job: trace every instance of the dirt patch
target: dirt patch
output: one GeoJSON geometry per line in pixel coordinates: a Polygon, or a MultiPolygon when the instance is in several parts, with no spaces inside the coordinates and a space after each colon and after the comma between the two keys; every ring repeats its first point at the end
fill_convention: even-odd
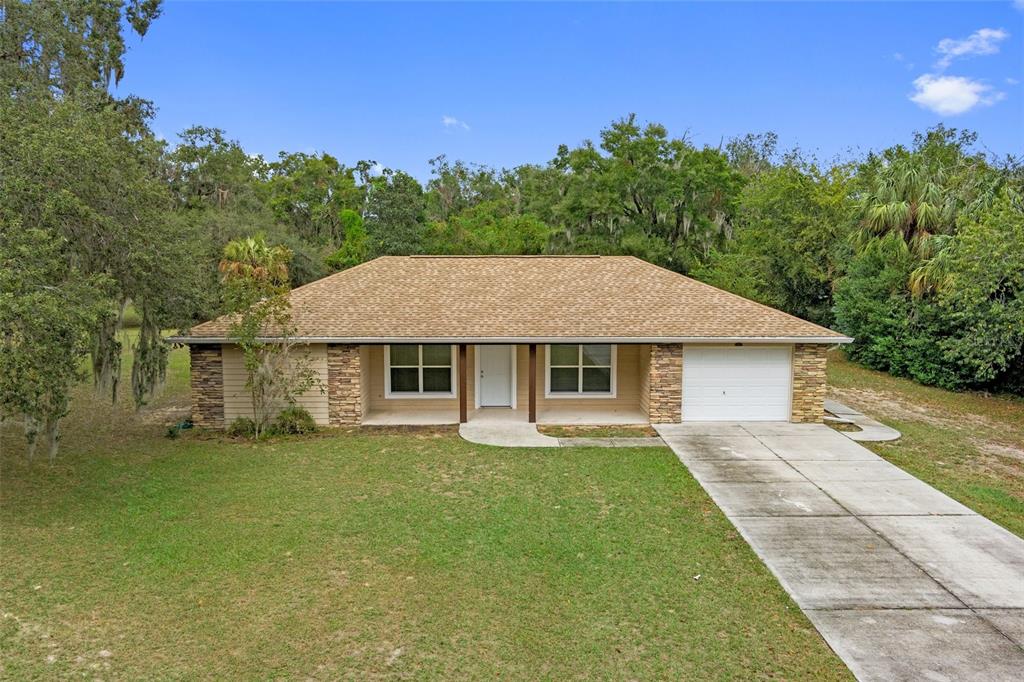
{"type": "Polygon", "coordinates": [[[1024,462],[1024,449],[1017,447],[998,443],[981,439],[972,438],[970,442],[982,452],[989,455],[1008,458],[1024,462]]]}
{"type": "Polygon", "coordinates": [[[857,409],[877,419],[894,419],[902,421],[921,422],[929,425],[952,429],[959,431],[979,427],[1001,429],[1001,424],[980,415],[959,413],[953,417],[940,410],[919,404],[911,403],[897,394],[869,389],[857,388],[843,388],[829,387],[829,397],[857,409]]]}
{"type": "Polygon", "coordinates": [[[164,425],[178,423],[190,417],[190,406],[187,404],[176,404],[165,406],[160,408],[146,409],[139,412],[139,416],[142,422],[146,424],[157,424],[164,425]]]}

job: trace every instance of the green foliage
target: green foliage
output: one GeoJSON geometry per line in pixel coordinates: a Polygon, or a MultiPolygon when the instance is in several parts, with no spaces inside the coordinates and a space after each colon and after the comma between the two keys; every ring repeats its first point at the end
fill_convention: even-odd
{"type": "Polygon", "coordinates": [[[126,47],[122,32],[126,23],[138,36],[144,36],[150,24],[160,13],[160,0],[96,0],[89,2],[70,0],[49,0],[42,2],[27,0],[10,0],[3,3],[0,25],[0,78],[8,95],[23,88],[45,88],[66,93],[87,89],[104,89],[111,83],[120,81],[124,73],[123,57],[126,47]]]}
{"type": "Polygon", "coordinates": [[[317,375],[311,369],[307,358],[295,353],[294,327],[291,316],[287,265],[292,255],[285,247],[269,245],[261,234],[251,238],[226,244],[221,265],[224,302],[232,316],[229,335],[242,351],[247,375],[246,387],[250,394],[256,438],[261,437],[269,425],[273,414],[284,405],[293,404],[296,396],[316,386],[323,390],[317,375]]]}
{"type": "Polygon", "coordinates": [[[81,359],[89,350],[92,331],[103,308],[102,294],[111,283],[100,274],[89,275],[67,265],[65,251],[68,245],[44,230],[23,227],[19,218],[0,210],[0,418],[22,420],[31,459],[40,435],[45,438],[51,463],[55,456],[59,440],[59,422],[67,413],[71,388],[83,378],[81,359]]]}
{"type": "Polygon", "coordinates": [[[430,160],[433,176],[427,186],[427,212],[433,221],[443,222],[454,216],[485,202],[499,202],[507,197],[509,189],[502,181],[497,172],[490,167],[474,164],[468,164],[462,161],[449,162],[444,154],[430,160]]]}
{"type": "Polygon", "coordinates": [[[299,153],[289,154],[282,152],[278,161],[268,165],[268,180],[257,188],[264,203],[278,221],[300,238],[313,244],[339,244],[346,236],[346,215],[357,212],[363,204],[363,192],[356,183],[356,169],[343,166],[333,157],[327,154],[316,156],[299,153]]]}
{"type": "Polygon", "coordinates": [[[1005,194],[976,220],[964,224],[943,252],[942,280],[938,283],[937,302],[955,333],[940,343],[945,354],[958,368],[968,384],[979,386],[997,384],[1000,377],[1006,375],[1017,377],[1024,375],[1024,247],[1024,213],[1012,205],[1005,194]]]}
{"type": "Polygon", "coordinates": [[[832,323],[832,286],[853,254],[848,238],[853,228],[854,202],[850,197],[851,175],[849,167],[837,166],[823,171],[817,165],[790,158],[785,165],[765,170],[753,176],[743,190],[735,222],[733,238],[722,249],[714,251],[706,264],[695,271],[695,276],[707,282],[826,326],[832,323]]]}
{"type": "Polygon", "coordinates": [[[368,233],[365,228],[363,219],[357,212],[345,208],[341,213],[341,222],[344,238],[340,248],[327,258],[326,263],[329,267],[335,270],[343,270],[367,261],[370,246],[368,233]]]}
{"type": "Polygon", "coordinates": [[[447,254],[540,254],[546,251],[551,233],[550,228],[533,216],[512,214],[503,201],[488,201],[469,208],[445,221],[432,224],[427,249],[430,253],[447,254]]]}
{"type": "Polygon", "coordinates": [[[426,203],[422,187],[416,179],[403,172],[386,169],[382,174],[368,180],[366,204],[366,229],[371,243],[370,251],[373,256],[384,255],[408,255],[422,252],[425,235],[424,217],[426,203]]]}
{"type": "Polygon", "coordinates": [[[664,126],[649,124],[641,128],[632,116],[614,122],[602,132],[600,149],[589,141],[577,148],[560,147],[557,156],[546,168],[522,168],[522,210],[550,224],[555,230],[554,250],[565,252],[631,253],[685,273],[707,258],[712,249],[727,241],[744,178],[718,149],[696,149],[684,139],[670,138],[664,126]]]}
{"type": "Polygon", "coordinates": [[[232,437],[251,438],[256,436],[256,424],[252,419],[245,417],[238,417],[227,427],[226,432],[228,436],[232,437]]]}
{"type": "Polygon", "coordinates": [[[280,434],[299,435],[312,433],[316,431],[317,427],[312,415],[305,409],[299,406],[293,404],[288,406],[279,413],[275,421],[274,426],[275,431],[280,434]]]}

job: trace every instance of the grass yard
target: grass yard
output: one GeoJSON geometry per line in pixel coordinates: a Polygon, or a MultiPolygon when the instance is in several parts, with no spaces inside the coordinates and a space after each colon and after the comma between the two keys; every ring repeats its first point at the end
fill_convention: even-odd
{"type": "Polygon", "coordinates": [[[863,368],[846,360],[840,352],[832,352],[829,361],[830,396],[860,410],[876,419],[901,431],[904,437],[891,443],[864,444],[880,455],[1018,535],[1024,537],[1024,400],[976,393],[954,393],[863,368]]]}
{"type": "Polygon", "coordinates": [[[187,392],[186,359],[175,351],[168,394],[141,415],[99,404],[84,387],[75,403],[57,465],[24,463],[20,436],[9,427],[3,434],[0,587],[0,677],[14,680],[85,676],[107,678],[396,678],[849,679],[849,674],[711,501],[667,449],[510,450],[470,445],[449,432],[342,433],[254,444],[190,435],[174,441],[163,436],[167,424],[182,413],[187,392]]]}

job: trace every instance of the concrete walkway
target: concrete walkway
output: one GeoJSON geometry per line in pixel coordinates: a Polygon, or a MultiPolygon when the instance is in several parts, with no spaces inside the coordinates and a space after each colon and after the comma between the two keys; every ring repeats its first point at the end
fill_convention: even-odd
{"type": "Polygon", "coordinates": [[[474,443],[505,447],[664,447],[665,443],[658,437],[580,437],[558,438],[541,434],[535,424],[511,421],[471,421],[460,425],[459,432],[462,438],[474,443]]]}
{"type": "Polygon", "coordinates": [[[462,438],[468,441],[480,444],[507,447],[560,447],[559,439],[539,433],[535,424],[516,421],[501,421],[481,420],[459,424],[459,433],[462,438]]]}
{"type": "Polygon", "coordinates": [[[837,421],[852,424],[859,427],[860,431],[841,432],[847,437],[856,441],[866,441],[879,442],[896,440],[901,437],[900,432],[877,421],[837,401],[826,399],[824,403],[825,410],[834,415],[837,421]]]}
{"type": "Polygon", "coordinates": [[[659,432],[859,680],[1020,680],[1024,666],[1024,541],[826,426],[779,423],[694,423],[656,426],[659,432]]]}

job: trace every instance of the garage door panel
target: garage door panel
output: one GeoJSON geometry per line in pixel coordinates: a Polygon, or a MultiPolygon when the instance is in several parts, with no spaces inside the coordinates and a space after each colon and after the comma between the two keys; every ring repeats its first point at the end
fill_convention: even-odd
{"type": "Polygon", "coordinates": [[[745,347],[713,348],[685,347],[684,352],[683,395],[683,416],[686,421],[737,421],[788,420],[790,409],[791,376],[791,353],[789,347],[745,347]]]}

